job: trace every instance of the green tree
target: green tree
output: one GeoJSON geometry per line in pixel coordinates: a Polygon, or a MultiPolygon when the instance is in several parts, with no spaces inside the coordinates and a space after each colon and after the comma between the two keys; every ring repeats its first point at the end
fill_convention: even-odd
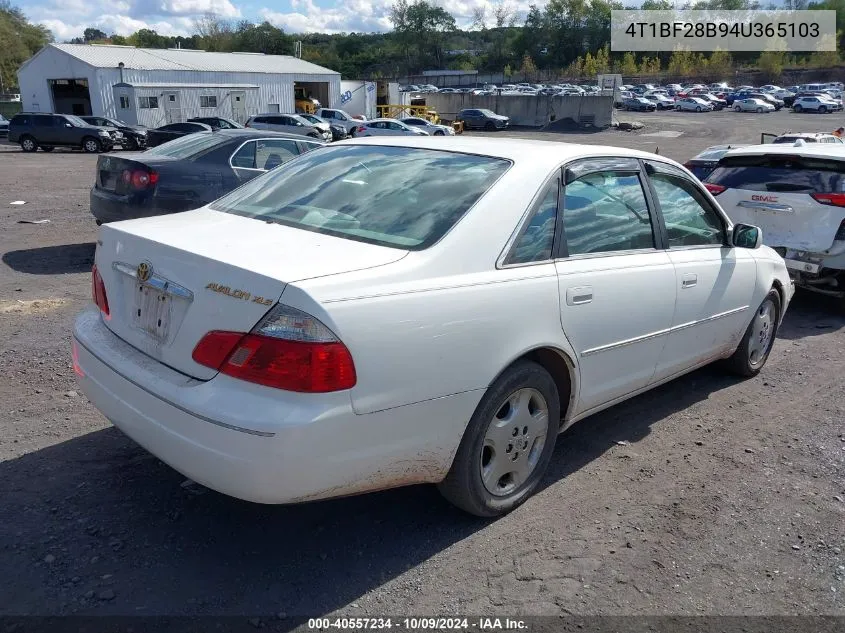
{"type": "Polygon", "coordinates": [[[775,81],[779,79],[782,73],[786,54],[782,51],[764,51],[760,56],[758,60],[758,67],[768,81],[775,81]]]}
{"type": "Polygon", "coordinates": [[[439,68],[443,66],[443,47],[446,35],[456,30],[455,18],[441,7],[431,4],[425,0],[415,0],[412,4],[405,0],[398,0],[391,9],[390,18],[393,25],[395,34],[401,43],[407,57],[409,70],[421,68],[429,63],[439,68]],[[416,59],[412,58],[411,53],[416,48],[416,59]]]}
{"type": "Polygon", "coordinates": [[[0,0],[0,57],[0,92],[9,91],[17,86],[17,71],[20,65],[46,45],[53,40],[51,33],[43,26],[30,23],[20,9],[11,5],[7,0],[0,0]]]}
{"type": "Polygon", "coordinates": [[[624,54],[622,62],[618,72],[624,76],[629,77],[637,74],[638,69],[635,54],[629,51],[624,54]]]}
{"type": "Polygon", "coordinates": [[[108,38],[106,33],[97,28],[89,27],[84,30],[83,37],[84,42],[100,41],[105,40],[108,38]]]}
{"type": "Polygon", "coordinates": [[[531,57],[527,52],[523,57],[522,63],[520,71],[524,78],[532,77],[536,75],[538,69],[536,65],[531,57]]]}

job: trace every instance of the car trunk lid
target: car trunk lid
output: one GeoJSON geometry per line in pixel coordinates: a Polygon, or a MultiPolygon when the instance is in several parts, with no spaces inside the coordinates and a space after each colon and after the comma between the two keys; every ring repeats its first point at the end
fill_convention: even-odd
{"type": "Polygon", "coordinates": [[[95,184],[95,188],[121,195],[137,193],[144,189],[153,189],[156,183],[155,178],[151,181],[147,180],[143,187],[139,186],[142,181],[132,180],[132,175],[136,172],[151,174],[158,174],[156,167],[166,162],[171,162],[176,159],[165,156],[158,156],[151,160],[146,157],[141,151],[134,153],[125,153],[120,156],[102,155],[98,157],[95,184]]]}
{"type": "Polygon", "coordinates": [[[831,248],[845,216],[845,152],[840,159],[778,154],[725,157],[706,181],[726,188],[716,199],[734,222],[748,223],[761,227],[766,245],[820,253],[831,248]]]}
{"type": "Polygon", "coordinates": [[[195,345],[210,330],[249,332],[278,300],[288,283],[387,264],[402,259],[406,251],[339,238],[206,209],[184,213],[102,225],[96,257],[97,267],[105,285],[110,311],[105,321],[110,330],[122,339],[156,360],[197,379],[211,379],[217,371],[198,364],[191,358],[195,345]]]}

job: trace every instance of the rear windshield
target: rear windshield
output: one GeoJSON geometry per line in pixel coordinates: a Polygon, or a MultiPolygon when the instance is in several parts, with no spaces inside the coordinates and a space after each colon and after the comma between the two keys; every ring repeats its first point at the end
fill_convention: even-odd
{"type": "Polygon", "coordinates": [[[271,172],[257,178],[212,204],[213,209],[330,235],[402,249],[421,250],[436,242],[455,224],[510,166],[510,162],[502,159],[431,150],[397,147],[351,145],[328,147],[304,155],[271,172]]]}
{"type": "Polygon", "coordinates": [[[845,192],[845,161],[793,156],[743,156],[723,158],[714,172],[707,178],[707,182],[721,185],[727,188],[735,188],[754,191],[781,192],[801,192],[840,193],[845,192]]]}
{"type": "Polygon", "coordinates": [[[817,142],[817,138],[813,137],[786,136],[780,136],[782,137],[778,137],[771,142],[774,144],[780,144],[793,143],[799,139],[809,143],[813,143],[817,142]]]}
{"type": "Polygon", "coordinates": [[[228,138],[217,135],[210,132],[200,132],[181,137],[150,149],[145,152],[146,154],[171,157],[179,159],[188,159],[198,157],[213,149],[222,143],[226,142],[228,138]]]}
{"type": "Polygon", "coordinates": [[[692,163],[685,166],[697,179],[701,180],[705,179],[709,174],[713,172],[714,168],[712,165],[696,164],[692,163]]]}

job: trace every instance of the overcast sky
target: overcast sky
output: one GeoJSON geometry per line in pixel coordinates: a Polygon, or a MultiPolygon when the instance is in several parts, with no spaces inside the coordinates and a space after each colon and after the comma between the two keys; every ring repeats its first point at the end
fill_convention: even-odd
{"type": "MultiPolygon", "coordinates": [[[[389,10],[394,0],[250,0],[243,2],[236,0],[29,0],[20,4],[31,21],[47,26],[59,42],[81,35],[86,27],[95,27],[109,34],[128,35],[142,28],[149,28],[166,35],[191,35],[195,18],[210,11],[229,19],[247,19],[254,22],[268,21],[290,33],[319,32],[333,33],[344,32],[376,32],[390,30],[389,10]]],[[[453,14],[460,26],[469,26],[475,7],[491,5],[489,0],[441,0],[441,4],[453,14]]],[[[512,6],[523,15],[528,11],[529,0],[512,0],[512,6]]]]}

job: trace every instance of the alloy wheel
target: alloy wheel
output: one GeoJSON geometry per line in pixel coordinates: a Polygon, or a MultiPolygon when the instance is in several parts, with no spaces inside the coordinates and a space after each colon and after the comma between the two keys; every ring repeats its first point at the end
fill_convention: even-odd
{"type": "Polygon", "coordinates": [[[531,388],[523,388],[515,392],[504,402],[490,422],[483,441],[480,459],[481,478],[486,490],[494,496],[507,496],[524,483],[534,471],[543,452],[549,423],[549,406],[541,392],[531,388]]]}

